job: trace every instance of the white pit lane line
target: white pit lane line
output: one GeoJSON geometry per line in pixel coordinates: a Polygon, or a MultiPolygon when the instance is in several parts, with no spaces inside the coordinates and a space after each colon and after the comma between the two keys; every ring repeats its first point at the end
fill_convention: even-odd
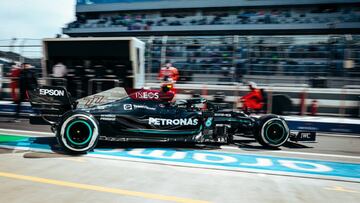
{"type": "Polygon", "coordinates": [[[49,136],[54,136],[54,133],[48,132],[32,131],[22,130],[6,129],[0,128],[0,133],[15,133],[10,135],[15,135],[15,136],[17,135],[22,136],[31,135],[33,137],[43,137],[44,135],[49,136]]]}
{"type": "MultiPolygon", "coordinates": [[[[330,157],[339,158],[357,159],[360,159],[360,157],[358,156],[339,155],[337,154],[325,154],[319,153],[303,152],[289,151],[279,150],[275,150],[271,151],[268,151],[272,153],[287,154],[305,155],[312,156],[330,157]]],[[[241,150],[241,148],[232,146],[221,146],[221,149],[228,149],[237,150],[241,150]]]]}
{"type": "Polygon", "coordinates": [[[304,155],[315,156],[329,157],[340,158],[358,159],[360,159],[360,157],[358,156],[339,155],[335,154],[328,154],[316,153],[304,152],[288,151],[274,151],[275,153],[290,154],[304,155]]]}

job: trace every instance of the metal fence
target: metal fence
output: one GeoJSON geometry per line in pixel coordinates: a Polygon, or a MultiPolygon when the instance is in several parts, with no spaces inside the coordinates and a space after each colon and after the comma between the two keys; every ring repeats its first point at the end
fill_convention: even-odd
{"type": "MultiPolygon", "coordinates": [[[[317,87],[333,87],[340,88],[346,85],[360,86],[360,35],[326,35],[278,36],[162,36],[138,37],[146,43],[145,64],[146,82],[155,82],[160,68],[166,61],[170,61],[180,70],[180,83],[201,84],[230,84],[237,82],[253,81],[262,84],[283,84],[291,86],[293,84],[306,84],[317,87]]],[[[33,39],[12,39],[8,40],[0,40],[0,64],[3,64],[3,77],[9,70],[8,61],[29,62],[38,69],[39,76],[41,76],[41,59],[42,55],[41,40],[33,39]]]]}
{"type": "Polygon", "coordinates": [[[205,36],[201,37],[197,36],[190,36],[174,37],[170,36],[141,38],[147,43],[146,61],[147,67],[147,81],[155,81],[160,68],[166,61],[170,61],[179,69],[181,82],[188,83],[199,83],[216,84],[247,81],[248,80],[253,80],[260,83],[305,83],[313,86],[334,87],[341,87],[345,85],[360,85],[360,43],[358,35],[320,35],[318,36],[205,36]]]}
{"type": "Polygon", "coordinates": [[[0,40],[0,57],[9,59],[13,61],[26,62],[35,62],[35,60],[38,64],[40,61],[39,60],[42,56],[42,47],[41,40],[39,39],[33,39],[25,38],[17,39],[19,38],[14,38],[12,39],[6,39],[0,40]]]}

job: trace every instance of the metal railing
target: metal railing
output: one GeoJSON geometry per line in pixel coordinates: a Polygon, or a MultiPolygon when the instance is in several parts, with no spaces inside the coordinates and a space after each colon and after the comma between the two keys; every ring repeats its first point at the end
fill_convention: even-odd
{"type": "MultiPolygon", "coordinates": [[[[252,80],[262,83],[289,83],[281,76],[294,77],[293,82],[310,84],[310,78],[317,76],[327,77],[328,87],[335,87],[340,88],[345,85],[359,85],[360,75],[360,35],[330,35],[308,36],[303,35],[297,36],[235,36],[164,36],[138,37],[146,43],[146,71],[146,81],[154,81],[153,74],[157,74],[161,66],[165,61],[170,60],[179,70],[184,83],[196,83],[219,84],[252,80]],[[263,76],[262,80],[256,76],[263,76]]],[[[0,51],[6,52],[10,60],[33,62],[40,68],[40,58],[42,57],[41,40],[33,39],[11,39],[9,40],[0,40],[0,51]]],[[[10,68],[4,64],[4,73],[10,68]]]]}
{"type": "MultiPolygon", "coordinates": [[[[278,77],[273,79],[268,75],[303,76],[307,77],[308,82],[312,77],[318,76],[331,77],[338,76],[338,81],[345,79],[343,83],[329,81],[330,87],[336,87],[340,88],[344,85],[349,85],[349,82],[357,82],[353,78],[360,79],[360,43],[353,39],[358,39],[359,35],[321,35],[317,36],[211,36],[207,37],[203,36],[157,37],[152,37],[148,45],[148,51],[152,53],[147,55],[146,60],[148,64],[146,72],[156,74],[159,70],[164,61],[170,60],[180,71],[195,74],[202,72],[208,74],[209,78],[222,77],[210,75],[227,68],[230,73],[227,77],[230,82],[235,77],[235,81],[239,81],[238,77],[251,77],[254,75],[261,75],[270,82],[278,82],[278,77]],[[235,69],[235,74],[230,71],[231,68],[235,69]],[[348,59],[350,62],[346,65],[348,59]]],[[[191,80],[193,76],[185,76],[186,82],[193,83],[198,83],[195,79],[191,80]]],[[[153,80],[152,76],[148,74],[146,80],[153,80]]],[[[208,80],[209,84],[214,84],[212,80],[208,80]]]]}

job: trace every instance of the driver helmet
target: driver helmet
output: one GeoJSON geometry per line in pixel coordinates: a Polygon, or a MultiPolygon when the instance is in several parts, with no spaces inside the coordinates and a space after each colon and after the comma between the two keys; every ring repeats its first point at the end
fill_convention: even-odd
{"type": "Polygon", "coordinates": [[[161,91],[165,93],[171,90],[172,86],[171,84],[166,84],[166,83],[161,86],[161,91]]]}

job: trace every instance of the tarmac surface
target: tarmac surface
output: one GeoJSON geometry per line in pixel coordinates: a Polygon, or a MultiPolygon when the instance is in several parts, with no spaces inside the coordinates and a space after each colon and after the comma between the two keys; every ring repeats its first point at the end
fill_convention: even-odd
{"type": "Polygon", "coordinates": [[[234,145],[222,146],[201,146],[174,144],[136,143],[101,143],[94,153],[84,156],[69,156],[55,150],[57,145],[55,139],[48,126],[31,126],[25,118],[19,122],[10,122],[8,118],[0,118],[0,193],[0,202],[147,202],[325,202],[360,202],[360,137],[333,135],[318,135],[316,143],[289,143],[277,150],[266,150],[250,139],[238,139],[234,145]],[[2,146],[2,140],[13,140],[6,146],[2,146]]]}

